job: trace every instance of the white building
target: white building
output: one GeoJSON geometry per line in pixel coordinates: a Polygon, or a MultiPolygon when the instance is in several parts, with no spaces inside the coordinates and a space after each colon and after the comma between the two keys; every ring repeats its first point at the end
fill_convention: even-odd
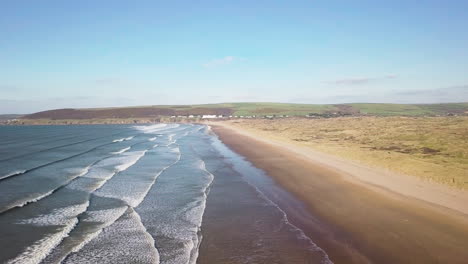
{"type": "Polygon", "coordinates": [[[203,114],[202,119],[214,119],[218,118],[217,115],[204,115],[203,114]]]}

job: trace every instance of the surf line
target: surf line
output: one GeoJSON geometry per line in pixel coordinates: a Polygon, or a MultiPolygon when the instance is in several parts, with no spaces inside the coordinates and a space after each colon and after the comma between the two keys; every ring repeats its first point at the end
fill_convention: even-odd
{"type": "MultiPolygon", "coordinates": [[[[74,246],[65,252],[64,253],[66,254],[56,257],[59,258],[59,262],[66,260],[70,254],[75,253],[79,251],[87,244],[99,235],[103,230],[111,225],[120,219],[125,213],[128,209],[132,209],[140,204],[141,202],[146,196],[149,191],[145,192],[145,193],[143,198],[138,201],[138,204],[134,204],[130,205],[124,200],[118,199],[126,204],[125,209],[120,211],[118,216],[116,216],[115,220],[111,222],[104,223],[100,228],[91,234],[87,235],[89,236],[79,244],[74,246]]],[[[106,182],[116,175],[121,172],[136,164],[148,151],[157,147],[157,145],[149,149],[145,150],[143,154],[130,166],[129,166],[124,170],[118,171],[111,176],[106,182]]],[[[81,220],[84,216],[86,214],[87,210],[77,216],[79,222],[76,224],[78,225],[82,222],[81,220]]],[[[165,170],[171,166],[175,164],[180,160],[180,155],[178,160],[169,166],[165,168],[156,174],[159,175],[165,170]]],[[[104,182],[101,186],[91,192],[90,191],[90,196],[104,186],[104,182]]],[[[154,183],[155,179],[151,185],[151,187],[154,183]]],[[[57,259],[53,260],[57,262],[57,259]]],[[[119,198],[114,198],[117,199],[119,198]]],[[[156,247],[155,248],[157,251],[156,247]]]]}

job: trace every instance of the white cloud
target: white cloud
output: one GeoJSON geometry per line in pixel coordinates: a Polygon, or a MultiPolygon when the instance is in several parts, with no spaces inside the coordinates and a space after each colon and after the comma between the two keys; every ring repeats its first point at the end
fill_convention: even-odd
{"type": "Polygon", "coordinates": [[[393,91],[381,92],[377,90],[360,93],[353,92],[332,94],[304,94],[300,96],[292,98],[287,101],[295,103],[312,103],[325,104],[348,103],[391,103],[414,104],[437,103],[453,103],[468,102],[468,85],[460,85],[458,86],[451,86],[435,89],[405,90],[407,91],[393,91]]]}
{"type": "Polygon", "coordinates": [[[437,103],[460,102],[468,102],[468,85],[459,85],[457,86],[449,86],[441,88],[435,89],[409,90],[396,93],[392,96],[400,99],[401,102],[406,103],[437,103]]]}
{"type": "Polygon", "coordinates": [[[367,84],[371,82],[393,79],[397,78],[397,76],[392,74],[387,75],[378,77],[369,77],[351,78],[347,78],[335,80],[327,82],[327,83],[337,85],[358,85],[367,84]]]}
{"type": "Polygon", "coordinates": [[[203,66],[208,68],[211,67],[215,67],[230,64],[236,61],[246,61],[244,60],[246,59],[232,56],[225,56],[225,57],[217,59],[213,59],[209,61],[206,63],[202,64],[203,66]]]}

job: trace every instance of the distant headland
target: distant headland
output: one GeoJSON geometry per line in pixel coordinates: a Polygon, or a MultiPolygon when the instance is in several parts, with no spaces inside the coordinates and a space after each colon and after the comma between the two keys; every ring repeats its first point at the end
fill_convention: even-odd
{"type": "Polygon", "coordinates": [[[358,103],[342,104],[302,104],[280,103],[247,103],[230,103],[187,105],[167,105],[97,108],[72,109],[74,108],[49,110],[25,115],[0,115],[0,123],[14,125],[55,124],[117,124],[140,123],[171,122],[196,122],[206,119],[240,119],[265,118],[269,119],[294,117],[313,118],[328,118],[348,116],[410,116],[414,117],[423,116],[455,116],[468,115],[468,103],[417,104],[358,103]]]}

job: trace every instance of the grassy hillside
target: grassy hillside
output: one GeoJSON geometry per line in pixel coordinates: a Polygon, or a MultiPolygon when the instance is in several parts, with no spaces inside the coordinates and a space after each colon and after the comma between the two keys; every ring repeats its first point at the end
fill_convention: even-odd
{"type": "MultiPolygon", "coordinates": [[[[192,107],[228,108],[233,110],[233,115],[255,115],[259,116],[266,115],[280,115],[301,116],[313,113],[320,114],[337,112],[355,114],[363,114],[379,116],[428,116],[445,115],[450,113],[455,114],[459,114],[468,113],[468,103],[423,104],[394,104],[372,103],[336,104],[301,104],[279,103],[226,103],[222,104],[194,105],[192,107]]],[[[188,109],[186,105],[182,109],[188,109]]]]}
{"type": "Polygon", "coordinates": [[[280,115],[284,115],[297,116],[306,115],[310,113],[324,113],[328,111],[338,111],[338,107],[331,105],[300,104],[276,103],[224,103],[222,104],[198,105],[192,107],[200,107],[202,106],[215,108],[219,107],[232,109],[232,115],[237,116],[251,116],[280,115]]]}
{"type": "Polygon", "coordinates": [[[337,104],[333,105],[307,104],[267,103],[223,103],[221,104],[186,105],[139,106],[135,107],[103,108],[81,109],[62,109],[46,111],[24,116],[24,119],[51,119],[55,120],[74,119],[97,119],[142,118],[153,118],[183,115],[199,115],[208,114],[242,116],[265,116],[276,115],[303,116],[313,114],[363,115],[386,116],[431,116],[452,114],[461,115],[468,114],[468,103],[432,104],[367,104],[363,103],[357,104],[337,104]]]}
{"type": "Polygon", "coordinates": [[[0,115],[0,121],[15,119],[23,117],[21,116],[23,115],[11,114],[2,114],[4,115],[0,115]]]}

